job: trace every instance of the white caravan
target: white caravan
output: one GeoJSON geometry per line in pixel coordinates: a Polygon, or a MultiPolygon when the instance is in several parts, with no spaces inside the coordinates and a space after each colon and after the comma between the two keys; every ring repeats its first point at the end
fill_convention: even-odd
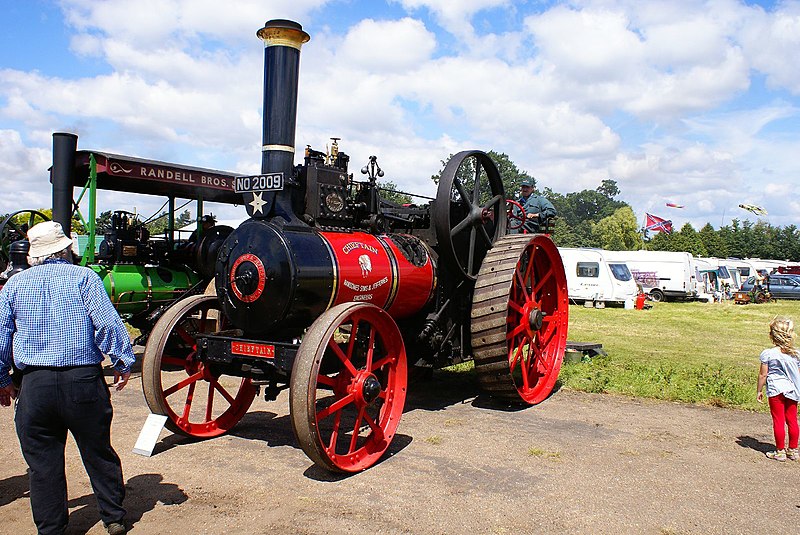
{"type": "MultiPolygon", "coordinates": [[[[731,292],[738,290],[742,281],[739,276],[739,271],[730,260],[712,257],[695,258],[699,272],[706,272],[713,271],[713,275],[705,278],[709,279],[705,289],[709,289],[709,282],[713,289],[724,292],[727,290],[731,292]]],[[[700,276],[697,283],[702,284],[700,276]]]]}
{"type": "Polygon", "coordinates": [[[687,252],[653,251],[639,250],[637,251],[606,251],[606,257],[609,261],[623,262],[627,265],[636,281],[641,285],[644,292],[648,293],[653,300],[658,302],[667,299],[694,299],[698,296],[696,268],[691,254],[687,252]]]}
{"type": "Polygon", "coordinates": [[[584,304],[615,303],[623,304],[627,302],[632,304],[638,292],[637,285],[625,263],[617,261],[609,261],[606,257],[608,251],[590,248],[568,248],[558,247],[566,273],[569,299],[575,302],[583,302],[584,304]]]}

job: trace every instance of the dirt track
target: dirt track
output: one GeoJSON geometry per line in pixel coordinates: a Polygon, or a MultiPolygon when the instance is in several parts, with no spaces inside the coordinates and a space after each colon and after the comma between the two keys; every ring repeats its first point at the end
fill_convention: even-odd
{"type": "MultiPolygon", "coordinates": [[[[333,476],[312,466],[292,437],[286,392],[270,404],[259,399],[230,436],[195,443],[163,432],[153,458],[130,453],[148,412],[138,378],[114,397],[115,413],[113,440],[122,461],[128,488],[127,506],[134,533],[411,533],[415,534],[610,533],[798,533],[800,522],[800,463],[768,461],[763,454],[772,444],[769,415],[560,391],[542,404],[522,410],[503,410],[478,396],[472,377],[438,373],[433,380],[414,384],[390,456],[364,473],[349,477],[333,476]]],[[[13,428],[12,410],[0,410],[0,533],[32,533],[25,467],[13,428]]],[[[70,533],[104,533],[79,457],[72,441],[66,450],[71,508],[70,533]]]]}

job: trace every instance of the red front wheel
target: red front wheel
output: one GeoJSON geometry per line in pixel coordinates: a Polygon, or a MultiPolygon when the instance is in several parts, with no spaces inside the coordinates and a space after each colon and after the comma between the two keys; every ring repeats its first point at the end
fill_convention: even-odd
{"type": "Polygon", "coordinates": [[[156,324],[148,339],[142,364],[142,382],[146,400],[151,412],[168,416],[166,426],[172,431],[186,436],[205,438],[218,436],[228,431],[244,416],[254,399],[256,391],[249,378],[242,378],[223,376],[207,364],[196,360],[196,338],[198,334],[210,334],[225,329],[225,317],[219,309],[216,296],[197,295],[185,298],[166,311],[156,324]]]}
{"type": "Polygon", "coordinates": [[[389,447],[402,415],[407,390],[407,367],[405,350],[400,332],[393,320],[385,311],[371,304],[350,302],[341,304],[327,311],[314,322],[304,337],[293,366],[290,387],[290,407],[292,426],[303,451],[318,465],[333,471],[356,472],[368,468],[377,462],[389,447]]]}

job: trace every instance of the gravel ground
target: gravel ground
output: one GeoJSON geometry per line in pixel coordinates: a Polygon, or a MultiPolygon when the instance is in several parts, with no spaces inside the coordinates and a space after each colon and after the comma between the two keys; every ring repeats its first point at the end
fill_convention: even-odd
{"type": "MultiPolygon", "coordinates": [[[[126,502],[133,533],[291,533],[304,534],[383,533],[389,534],[648,533],[671,534],[800,533],[800,463],[768,461],[762,453],[773,447],[769,415],[559,390],[541,405],[518,410],[495,405],[478,395],[472,376],[437,372],[433,379],[413,384],[398,433],[385,460],[363,473],[343,478],[314,467],[295,443],[289,419],[287,392],[269,404],[258,398],[231,435],[205,441],[191,441],[163,431],[154,457],[146,458],[131,452],[148,413],[138,378],[114,397],[113,441],[122,461],[128,489],[126,502]]],[[[13,411],[0,409],[0,533],[33,533],[26,471],[13,427],[13,411]]],[[[71,533],[104,534],[90,488],[73,441],[67,447],[71,533]]]]}

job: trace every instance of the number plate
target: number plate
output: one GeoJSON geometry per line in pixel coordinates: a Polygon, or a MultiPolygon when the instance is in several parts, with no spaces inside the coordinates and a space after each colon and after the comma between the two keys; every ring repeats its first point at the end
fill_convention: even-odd
{"type": "Polygon", "coordinates": [[[254,343],[250,342],[241,342],[235,341],[231,343],[231,352],[232,354],[256,357],[271,359],[275,359],[275,349],[274,345],[254,343]]]}
{"type": "Polygon", "coordinates": [[[284,189],[284,178],[283,173],[273,173],[261,175],[235,177],[234,182],[234,189],[236,193],[241,193],[265,191],[280,191],[284,189]]]}

